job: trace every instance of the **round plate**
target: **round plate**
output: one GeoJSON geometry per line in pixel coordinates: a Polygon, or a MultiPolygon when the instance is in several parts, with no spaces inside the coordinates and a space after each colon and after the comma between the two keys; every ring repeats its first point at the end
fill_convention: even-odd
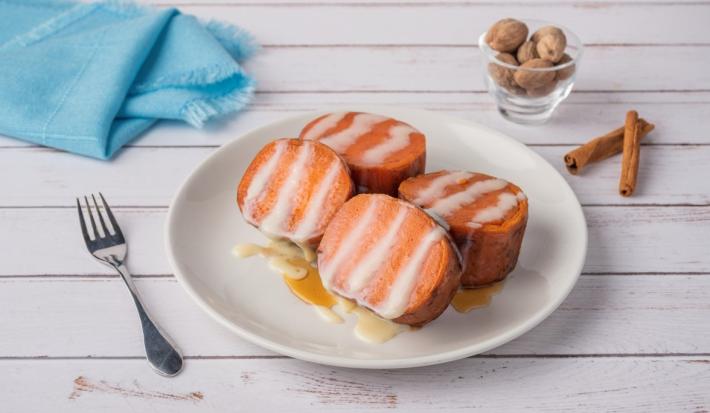
{"type": "Polygon", "coordinates": [[[399,368],[436,364],[478,354],[510,341],[533,328],[551,313],[567,296],[580,274],[586,253],[587,231],[582,209],[572,190],[556,170],[536,153],[514,139],[474,123],[425,111],[385,107],[338,108],[382,114],[402,120],[421,130],[427,137],[427,172],[445,169],[479,171],[511,181],[523,189],[529,200],[529,220],[517,267],[488,307],[461,314],[450,308],[440,317],[420,330],[403,333],[384,344],[368,344],[357,339],[353,333],[354,317],[348,317],[345,324],[328,324],[310,307],[292,295],[280,277],[270,271],[262,258],[237,259],[231,255],[232,246],[243,242],[266,243],[266,238],[242,219],[235,200],[236,187],[252,158],[263,145],[276,138],[297,136],[302,127],[320,113],[296,116],[259,128],[224,145],[201,164],[184,183],[172,203],[167,219],[166,238],[168,255],[179,282],[206,312],[243,338],[273,351],[304,360],[330,365],[363,368],[399,368]]]}

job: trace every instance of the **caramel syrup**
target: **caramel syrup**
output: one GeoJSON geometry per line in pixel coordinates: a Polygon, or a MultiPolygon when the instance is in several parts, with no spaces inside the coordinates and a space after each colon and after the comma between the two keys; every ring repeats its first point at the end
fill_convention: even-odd
{"type": "Polygon", "coordinates": [[[459,313],[466,313],[474,309],[486,307],[490,304],[492,297],[500,292],[504,285],[504,281],[500,281],[480,288],[473,288],[461,289],[456,293],[450,305],[459,313]]]}
{"type": "Polygon", "coordinates": [[[353,301],[339,297],[327,291],[322,284],[318,270],[311,263],[307,258],[315,259],[315,254],[305,247],[299,246],[283,241],[273,241],[266,247],[253,244],[238,244],[233,250],[233,254],[241,258],[257,255],[261,255],[267,258],[271,269],[281,274],[284,281],[294,295],[307,304],[312,305],[321,317],[331,323],[344,323],[343,318],[332,309],[337,305],[344,313],[351,313],[357,316],[357,322],[354,329],[355,334],[360,340],[371,343],[384,343],[403,331],[409,330],[407,326],[398,324],[380,317],[371,311],[357,304],[353,301]]]}

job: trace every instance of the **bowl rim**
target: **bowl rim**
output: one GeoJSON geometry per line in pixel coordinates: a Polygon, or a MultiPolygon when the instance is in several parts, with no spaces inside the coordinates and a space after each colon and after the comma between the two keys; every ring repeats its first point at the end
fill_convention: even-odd
{"type": "Polygon", "coordinates": [[[496,64],[512,70],[520,70],[534,72],[555,72],[575,65],[582,57],[584,50],[584,45],[575,33],[565,26],[553,23],[545,20],[533,19],[514,19],[526,23],[533,23],[540,26],[554,26],[564,31],[567,38],[572,39],[577,51],[576,55],[570,61],[563,64],[554,66],[547,68],[524,68],[504,62],[498,59],[496,55],[505,52],[499,52],[491,48],[485,40],[486,35],[488,31],[484,31],[478,38],[478,47],[482,52],[486,59],[491,61],[496,64]]]}

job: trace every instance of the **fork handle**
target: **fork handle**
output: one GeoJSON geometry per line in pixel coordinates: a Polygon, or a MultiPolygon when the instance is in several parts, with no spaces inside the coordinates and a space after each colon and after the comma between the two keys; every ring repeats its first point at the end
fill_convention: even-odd
{"type": "Polygon", "coordinates": [[[181,371],[183,364],[183,359],[180,353],[172,343],[168,336],[162,332],[146,311],[135,286],[132,277],[124,264],[114,266],[121,276],[129,290],[136,306],[141,321],[146,355],[147,359],[153,368],[160,374],[167,376],[175,376],[181,371]]]}

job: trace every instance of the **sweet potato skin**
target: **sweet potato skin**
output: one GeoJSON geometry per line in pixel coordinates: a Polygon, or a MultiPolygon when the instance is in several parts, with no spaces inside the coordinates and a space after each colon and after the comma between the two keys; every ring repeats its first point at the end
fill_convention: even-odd
{"type": "Polygon", "coordinates": [[[464,288],[475,288],[503,280],[516,266],[525,232],[527,221],[527,201],[521,201],[520,212],[507,221],[503,226],[488,228],[484,226],[480,231],[466,234],[454,233],[453,237],[462,254],[463,260],[463,271],[461,279],[461,283],[464,288]]]}
{"type": "Polygon", "coordinates": [[[354,180],[357,184],[357,193],[375,193],[386,194],[397,198],[398,188],[401,182],[411,177],[421,174],[425,170],[426,162],[426,152],[423,152],[410,163],[401,165],[393,165],[361,166],[357,164],[349,164],[352,174],[354,180]]]}

